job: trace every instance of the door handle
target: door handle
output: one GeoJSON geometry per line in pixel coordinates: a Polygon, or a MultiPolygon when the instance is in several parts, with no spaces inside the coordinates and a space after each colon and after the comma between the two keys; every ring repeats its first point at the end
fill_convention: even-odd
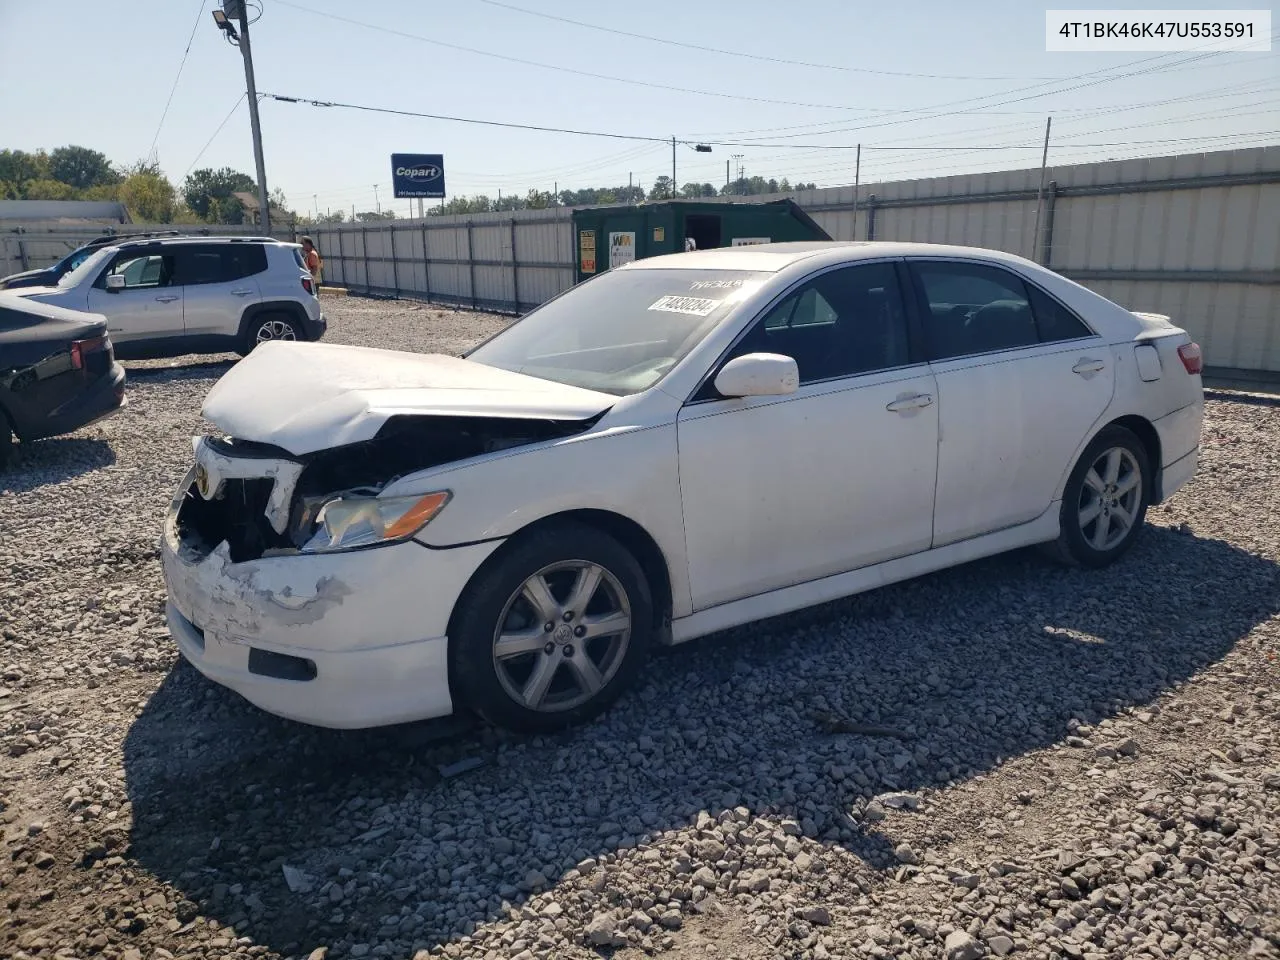
{"type": "Polygon", "coordinates": [[[905,413],[924,408],[932,404],[935,399],[929,394],[918,394],[912,396],[902,397],[888,404],[885,409],[890,412],[905,413]]]}
{"type": "Polygon", "coordinates": [[[157,296],[155,299],[159,302],[166,303],[175,301],[179,299],[179,296],[169,295],[165,295],[163,296],[157,296]]]}
{"type": "Polygon", "coordinates": [[[1073,372],[1084,377],[1088,377],[1101,371],[1106,367],[1104,361],[1088,358],[1084,358],[1077,362],[1072,368],[1073,372]]]}
{"type": "Polygon", "coordinates": [[[238,289],[231,291],[232,295],[239,296],[247,296],[251,295],[254,291],[247,289],[238,289]]]}

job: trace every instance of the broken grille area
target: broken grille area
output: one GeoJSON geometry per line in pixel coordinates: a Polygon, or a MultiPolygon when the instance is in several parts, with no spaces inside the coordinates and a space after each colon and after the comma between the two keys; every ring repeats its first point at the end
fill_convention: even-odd
{"type": "Polygon", "coordinates": [[[294,547],[292,542],[272,529],[264,514],[274,482],[271,478],[225,479],[217,496],[210,500],[204,500],[193,483],[186,493],[177,517],[178,535],[185,544],[204,556],[226,540],[232,562],[242,562],[260,557],[268,550],[294,547]]]}

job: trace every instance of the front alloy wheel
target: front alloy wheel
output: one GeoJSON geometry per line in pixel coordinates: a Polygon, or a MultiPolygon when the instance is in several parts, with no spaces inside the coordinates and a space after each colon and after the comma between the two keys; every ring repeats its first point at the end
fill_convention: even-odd
{"type": "Polygon", "coordinates": [[[602,712],[631,684],[643,663],[653,636],[654,615],[650,589],[642,569],[630,552],[608,534],[580,523],[565,522],[532,530],[513,539],[482,568],[461,596],[450,630],[450,680],[457,705],[470,708],[494,724],[518,732],[546,732],[578,724],[602,712]]]}
{"type": "Polygon", "coordinates": [[[513,593],[499,617],[493,644],[494,666],[501,686],[512,699],[531,711],[558,712],[581,706],[600,692],[621,666],[630,642],[631,626],[630,602],[616,577],[600,565],[584,561],[569,561],[550,565],[534,574],[513,593]]]}

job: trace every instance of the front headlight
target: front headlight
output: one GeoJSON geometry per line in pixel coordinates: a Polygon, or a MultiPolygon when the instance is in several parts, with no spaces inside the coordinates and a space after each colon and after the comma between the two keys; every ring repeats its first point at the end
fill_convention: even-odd
{"type": "Polygon", "coordinates": [[[319,511],[317,531],[301,549],[305,553],[345,550],[404,540],[412,536],[440,512],[452,496],[449,491],[440,491],[421,496],[382,498],[337,498],[324,504],[319,511]]]}

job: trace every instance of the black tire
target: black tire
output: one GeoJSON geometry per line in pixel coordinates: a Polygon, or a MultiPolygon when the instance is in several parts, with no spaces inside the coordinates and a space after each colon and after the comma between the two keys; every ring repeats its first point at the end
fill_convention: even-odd
{"type": "Polygon", "coordinates": [[[8,463],[12,451],[14,436],[6,415],[1,409],[0,411],[0,469],[4,468],[8,463]]]}
{"type": "Polygon", "coordinates": [[[497,726],[520,733],[546,733],[583,723],[607,709],[636,679],[654,639],[652,591],[641,568],[630,552],[609,535],[580,523],[562,523],[530,531],[509,543],[470,583],[460,599],[450,630],[449,672],[455,702],[497,726]],[[572,611],[573,616],[535,622],[535,608],[521,593],[527,583],[542,573],[557,611],[563,611],[582,570],[592,566],[603,572],[584,609],[600,629],[605,617],[627,612],[630,631],[580,639],[571,634],[589,629],[579,622],[585,611],[572,611]],[[524,642],[540,647],[500,658],[496,650],[500,618],[510,636],[524,635],[524,642]],[[517,687],[529,691],[538,670],[549,672],[539,710],[518,699],[517,687]],[[584,659],[589,658],[601,685],[588,695],[584,659]],[[588,698],[576,703],[573,696],[588,698]]]}
{"type": "Polygon", "coordinates": [[[282,312],[270,312],[256,315],[248,322],[238,353],[242,356],[247,356],[259,342],[264,342],[262,335],[264,331],[270,331],[274,334],[266,338],[294,341],[304,341],[306,336],[298,322],[287,314],[282,312]]]}
{"type": "Polygon", "coordinates": [[[1047,552],[1057,560],[1068,565],[1098,569],[1113,563],[1130,549],[1139,536],[1150,500],[1154,477],[1146,448],[1135,434],[1123,427],[1110,426],[1103,429],[1086,448],[1070,475],[1064,490],[1060,518],[1061,531],[1057,540],[1046,545],[1047,552]],[[1115,483],[1109,483],[1105,469],[1114,455],[1119,464],[1115,483]],[[1121,492],[1116,492],[1133,479],[1136,470],[1136,485],[1121,492]],[[1098,514],[1090,523],[1082,520],[1097,508],[1098,514]]]}

